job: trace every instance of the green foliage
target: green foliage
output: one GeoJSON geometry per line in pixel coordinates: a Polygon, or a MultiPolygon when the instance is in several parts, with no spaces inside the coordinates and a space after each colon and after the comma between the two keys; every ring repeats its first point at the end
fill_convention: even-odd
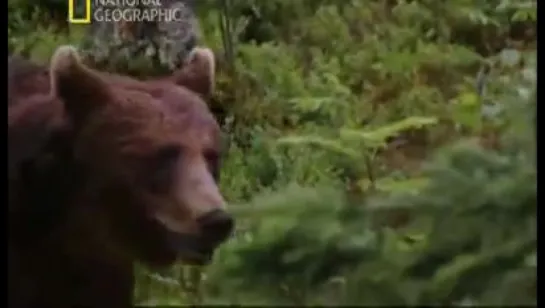
{"type": "MultiPolygon", "coordinates": [[[[151,304],[204,304],[395,305],[519,305],[536,303],[536,175],[534,130],[536,102],[536,1],[354,1],[304,0],[232,1],[221,7],[214,1],[199,2],[204,42],[215,49],[230,49],[221,59],[217,78],[218,90],[211,104],[228,135],[229,145],[222,170],[222,189],[238,219],[237,235],[219,251],[215,263],[203,270],[180,268],[159,274],[139,269],[136,302],[151,304]],[[247,17],[238,14],[246,4],[253,4],[261,16],[259,41],[273,39],[261,45],[237,39],[248,24],[247,17]],[[220,29],[219,20],[227,11],[230,29],[220,29]]],[[[9,1],[9,48],[44,63],[58,44],[81,42],[82,28],[73,28],[70,36],[54,34],[16,16],[23,9],[9,1]]],[[[155,68],[136,60],[115,69],[148,76],[155,68]]]]}

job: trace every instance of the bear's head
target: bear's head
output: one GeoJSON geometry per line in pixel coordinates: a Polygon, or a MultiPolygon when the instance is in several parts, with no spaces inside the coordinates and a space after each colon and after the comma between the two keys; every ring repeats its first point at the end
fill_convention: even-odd
{"type": "Polygon", "coordinates": [[[214,55],[208,48],[196,48],[190,56],[185,67],[171,77],[155,81],[140,81],[129,78],[111,76],[85,67],[74,47],[62,46],[57,49],[50,63],[51,95],[62,103],[72,135],[72,154],[74,162],[82,171],[84,182],[76,203],[88,208],[110,243],[127,256],[153,266],[168,266],[178,259],[196,263],[208,263],[215,249],[229,237],[234,227],[233,219],[225,210],[225,201],[218,188],[219,167],[221,155],[219,126],[203,100],[213,89],[214,77],[214,55]]]}

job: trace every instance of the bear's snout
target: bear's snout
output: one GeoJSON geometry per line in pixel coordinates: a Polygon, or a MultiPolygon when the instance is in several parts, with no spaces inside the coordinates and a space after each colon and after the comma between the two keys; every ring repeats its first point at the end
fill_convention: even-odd
{"type": "Polygon", "coordinates": [[[170,231],[167,233],[171,248],[175,250],[179,258],[186,263],[202,265],[210,263],[213,257],[215,250],[231,236],[235,227],[235,221],[233,217],[224,210],[216,209],[204,214],[196,220],[198,226],[200,230],[199,234],[187,234],[170,231]]]}
{"type": "Polygon", "coordinates": [[[201,230],[202,237],[209,245],[214,246],[219,245],[230,237],[234,229],[235,225],[234,218],[230,214],[223,210],[218,209],[210,212],[204,215],[198,219],[198,223],[201,230]]]}

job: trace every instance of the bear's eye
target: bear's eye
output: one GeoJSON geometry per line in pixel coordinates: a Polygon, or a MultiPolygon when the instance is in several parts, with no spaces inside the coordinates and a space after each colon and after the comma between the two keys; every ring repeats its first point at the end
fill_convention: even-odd
{"type": "Polygon", "coordinates": [[[176,165],[181,154],[181,148],[177,145],[169,145],[158,150],[152,158],[151,169],[148,178],[149,189],[155,192],[160,192],[164,189],[167,189],[172,182],[174,174],[176,170],[176,165]]]}
{"type": "Polygon", "coordinates": [[[218,152],[213,150],[207,150],[203,152],[203,155],[208,165],[208,167],[212,175],[216,182],[219,182],[220,157],[218,152]]]}

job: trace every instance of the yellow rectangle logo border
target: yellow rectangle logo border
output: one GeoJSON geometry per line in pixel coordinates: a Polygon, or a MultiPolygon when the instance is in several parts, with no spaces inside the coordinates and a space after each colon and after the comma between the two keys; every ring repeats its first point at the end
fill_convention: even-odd
{"type": "Polygon", "coordinates": [[[91,24],[91,0],[84,0],[85,2],[85,17],[83,18],[74,18],[75,8],[74,2],[77,0],[68,0],[68,22],[72,24],[91,24]]]}

